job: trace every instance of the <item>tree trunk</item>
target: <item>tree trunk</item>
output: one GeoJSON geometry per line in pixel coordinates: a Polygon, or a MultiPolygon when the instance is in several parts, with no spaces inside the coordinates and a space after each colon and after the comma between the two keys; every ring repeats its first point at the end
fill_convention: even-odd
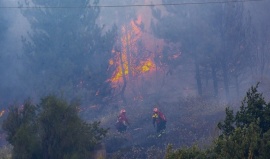
{"type": "Polygon", "coordinates": [[[217,97],[218,95],[218,83],[216,73],[216,65],[214,64],[211,65],[212,73],[213,84],[214,90],[214,96],[217,97]]]}
{"type": "Polygon", "coordinates": [[[195,76],[197,84],[198,93],[201,97],[202,95],[202,86],[200,73],[199,64],[196,56],[195,59],[195,63],[196,75],[195,76]]]}
{"type": "Polygon", "coordinates": [[[120,60],[122,72],[123,81],[123,85],[121,90],[120,95],[124,103],[125,105],[126,103],[126,99],[124,94],[125,92],[127,82],[125,74],[124,66],[123,61],[122,53],[120,50],[120,60]]]}
{"type": "Polygon", "coordinates": [[[226,61],[225,59],[222,63],[222,67],[224,82],[225,92],[227,100],[229,100],[229,84],[228,77],[228,73],[226,65],[226,61]]]}
{"type": "Polygon", "coordinates": [[[125,35],[126,39],[125,37],[126,41],[126,51],[127,59],[128,73],[129,80],[132,81],[132,77],[131,64],[131,53],[130,49],[131,51],[130,47],[131,43],[130,45],[130,38],[129,40],[130,37],[128,32],[126,28],[126,37],[125,35]]]}
{"type": "Polygon", "coordinates": [[[235,76],[236,89],[237,97],[239,97],[239,86],[238,75],[235,76]]]}

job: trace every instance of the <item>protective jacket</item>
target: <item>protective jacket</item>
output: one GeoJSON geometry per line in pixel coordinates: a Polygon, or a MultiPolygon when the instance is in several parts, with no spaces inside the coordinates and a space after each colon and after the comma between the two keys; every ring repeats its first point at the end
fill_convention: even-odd
{"type": "Polygon", "coordinates": [[[117,122],[121,123],[125,125],[129,124],[129,122],[125,114],[126,113],[122,113],[118,115],[118,117],[117,122]]]}
{"type": "Polygon", "coordinates": [[[154,112],[152,116],[153,122],[154,125],[155,123],[158,124],[161,122],[166,122],[166,118],[164,114],[162,112],[159,111],[155,112],[154,112]]]}

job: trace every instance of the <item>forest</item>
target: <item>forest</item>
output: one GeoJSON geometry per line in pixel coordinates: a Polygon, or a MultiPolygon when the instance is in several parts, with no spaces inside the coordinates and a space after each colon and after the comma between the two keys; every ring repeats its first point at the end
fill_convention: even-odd
{"type": "Polygon", "coordinates": [[[136,0],[125,1],[103,0],[21,0],[10,1],[0,0],[0,74],[0,158],[49,158],[143,158],[265,158],[269,157],[270,100],[270,16],[269,12],[270,2],[266,0],[156,0],[136,0]],[[153,107],[162,111],[167,118],[166,133],[159,138],[152,122],[153,107]],[[126,132],[120,134],[115,126],[120,110],[125,110],[129,123],[126,132]]]}

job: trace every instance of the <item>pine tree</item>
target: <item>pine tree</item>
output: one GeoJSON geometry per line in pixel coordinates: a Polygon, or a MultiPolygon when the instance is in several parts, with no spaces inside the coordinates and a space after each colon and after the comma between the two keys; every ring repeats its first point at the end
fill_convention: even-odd
{"type": "Polygon", "coordinates": [[[235,118],[233,113],[233,109],[232,111],[228,106],[225,111],[226,112],[226,116],[224,121],[223,122],[219,122],[218,124],[218,128],[223,132],[221,133],[227,136],[229,135],[233,132],[234,128],[233,123],[234,125],[235,119],[233,118],[235,118]]]}
{"type": "Polygon", "coordinates": [[[24,64],[26,68],[25,78],[30,88],[35,90],[35,94],[39,97],[45,94],[54,93],[61,94],[66,97],[78,98],[82,101],[96,102],[100,102],[103,97],[110,93],[110,84],[106,82],[110,75],[107,71],[108,66],[108,62],[110,58],[116,32],[116,28],[106,31],[95,23],[101,10],[97,6],[98,0],[91,1],[89,0],[61,0],[57,1],[53,0],[36,0],[31,3],[23,4],[30,7],[30,9],[22,9],[22,13],[30,23],[31,29],[29,36],[23,38],[24,64]],[[31,6],[35,6],[38,8],[32,9],[31,6]]]}
{"type": "Polygon", "coordinates": [[[236,117],[236,124],[238,127],[249,126],[250,123],[255,122],[258,120],[259,120],[259,125],[261,129],[262,127],[262,133],[264,133],[270,129],[269,111],[269,107],[266,103],[261,92],[260,94],[257,89],[258,89],[259,82],[254,88],[253,85],[247,93],[245,98],[244,99],[240,108],[240,111],[237,112],[236,117]]]}
{"type": "Polygon", "coordinates": [[[270,145],[270,132],[269,109],[270,103],[266,104],[262,94],[257,91],[259,83],[255,87],[253,86],[249,89],[240,107],[240,110],[236,112],[236,115],[234,115],[233,110],[227,107],[225,111],[226,115],[225,120],[218,123],[218,127],[221,131],[220,135],[213,143],[210,147],[204,150],[192,147],[185,149],[180,149],[173,151],[170,145],[167,150],[166,158],[177,158],[181,159],[188,158],[214,158],[212,159],[221,158],[228,158],[232,159],[247,158],[251,159],[252,158],[269,158],[270,152],[269,153],[270,145]]]}
{"type": "Polygon", "coordinates": [[[269,124],[270,124],[269,117],[269,106],[264,99],[262,93],[258,93],[258,88],[259,82],[257,85],[250,88],[246,94],[246,96],[242,102],[239,112],[238,110],[234,118],[233,111],[226,108],[226,114],[225,121],[219,123],[218,126],[222,133],[215,143],[214,150],[220,157],[235,158],[251,158],[264,156],[269,153],[266,149],[269,145],[266,141],[270,129],[269,124]]]}

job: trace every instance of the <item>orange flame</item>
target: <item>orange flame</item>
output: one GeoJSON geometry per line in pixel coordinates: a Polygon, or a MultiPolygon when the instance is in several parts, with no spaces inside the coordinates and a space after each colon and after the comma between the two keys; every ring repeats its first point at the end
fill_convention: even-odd
{"type": "Polygon", "coordinates": [[[5,111],[6,110],[2,110],[0,113],[0,117],[2,117],[4,115],[5,111]]]}
{"type": "Polygon", "coordinates": [[[155,64],[154,63],[151,59],[147,59],[147,61],[143,62],[143,65],[141,66],[140,67],[141,72],[147,72],[154,69],[155,68],[155,64]]]}
{"type": "Polygon", "coordinates": [[[115,64],[114,63],[114,62],[111,58],[109,61],[110,66],[111,65],[115,64]]]}
{"type": "Polygon", "coordinates": [[[114,73],[112,78],[111,79],[110,78],[111,82],[117,82],[122,80],[123,74],[123,72],[125,76],[126,75],[128,74],[128,66],[126,54],[122,54],[122,57],[118,57],[120,58],[117,60],[120,60],[116,62],[117,66],[117,67],[114,73]],[[122,63],[122,67],[120,63],[121,63],[120,61],[124,61],[122,63]],[[122,58],[122,60],[119,59],[122,58]],[[123,70],[122,68],[123,66],[123,70]]]}
{"type": "Polygon", "coordinates": [[[115,55],[116,59],[111,59],[109,62],[110,66],[115,64],[116,68],[111,79],[109,79],[110,81],[114,83],[123,81],[123,76],[132,77],[136,76],[140,74],[148,72],[155,69],[155,65],[154,61],[150,58],[146,59],[142,57],[138,57],[138,53],[139,51],[138,46],[137,44],[138,40],[142,39],[142,31],[141,29],[142,19],[140,15],[136,20],[132,20],[129,25],[123,25],[121,31],[122,31],[121,44],[121,52],[118,52],[112,51],[115,55]]]}

